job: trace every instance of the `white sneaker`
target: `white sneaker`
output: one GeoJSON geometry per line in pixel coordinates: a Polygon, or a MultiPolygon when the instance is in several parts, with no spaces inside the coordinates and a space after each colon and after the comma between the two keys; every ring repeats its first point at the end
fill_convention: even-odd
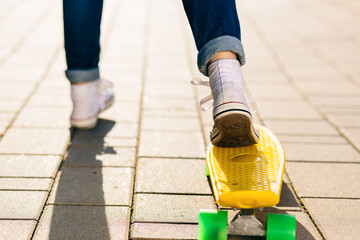
{"type": "Polygon", "coordinates": [[[253,126],[252,117],[245,94],[243,84],[243,79],[240,67],[240,63],[236,60],[230,59],[221,59],[210,64],[208,68],[210,85],[214,101],[213,104],[213,112],[214,126],[210,136],[211,141],[213,145],[225,147],[232,147],[252,145],[258,142],[259,138],[259,134],[253,126]]]}
{"type": "Polygon", "coordinates": [[[73,111],[71,115],[70,121],[72,126],[76,128],[86,129],[90,129],[96,126],[98,118],[98,114],[111,106],[114,102],[113,85],[111,82],[100,78],[98,80],[78,85],[74,84],[71,85],[71,96],[73,104],[73,111]]]}

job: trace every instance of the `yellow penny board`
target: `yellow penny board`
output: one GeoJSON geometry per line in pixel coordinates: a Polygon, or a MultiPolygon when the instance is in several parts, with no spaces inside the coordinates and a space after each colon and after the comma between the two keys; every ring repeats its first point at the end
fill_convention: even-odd
{"type": "Polygon", "coordinates": [[[278,139],[266,128],[257,124],[256,128],[260,133],[260,138],[259,143],[250,146],[231,148],[219,147],[210,145],[208,149],[207,158],[207,163],[214,194],[217,204],[224,207],[248,209],[274,206],[279,202],[281,190],[283,173],[285,164],[285,155],[282,147],[278,139]]]}

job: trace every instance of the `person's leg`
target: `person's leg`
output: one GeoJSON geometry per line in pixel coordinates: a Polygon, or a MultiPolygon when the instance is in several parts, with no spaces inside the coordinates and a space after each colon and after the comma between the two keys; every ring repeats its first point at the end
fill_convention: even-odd
{"type": "Polygon", "coordinates": [[[195,40],[198,51],[198,65],[199,69],[205,76],[209,76],[210,85],[214,100],[213,107],[214,128],[210,136],[211,140],[214,145],[230,147],[233,146],[248,145],[256,143],[259,137],[252,123],[252,118],[245,95],[243,83],[243,79],[240,66],[246,63],[243,48],[241,41],[240,28],[236,7],[235,0],[182,0],[195,40]]]}
{"type": "Polygon", "coordinates": [[[74,108],[70,119],[72,126],[80,128],[91,128],[95,126],[97,122],[97,117],[98,113],[110,106],[113,102],[112,84],[110,82],[100,79],[98,64],[100,52],[100,30],[103,0],[63,0],[64,34],[67,69],[65,73],[67,78],[71,83],[71,95],[74,108]]]}
{"type": "Polygon", "coordinates": [[[231,52],[237,55],[238,60],[240,61],[241,65],[245,64],[245,58],[241,41],[241,37],[240,26],[236,9],[235,0],[183,0],[183,5],[189,21],[194,37],[197,49],[199,50],[198,59],[198,66],[200,71],[207,76],[207,66],[211,59],[219,52],[231,52]]]}
{"type": "Polygon", "coordinates": [[[66,59],[68,68],[65,74],[71,83],[96,81],[99,77],[99,71],[98,66],[100,50],[100,29],[103,1],[101,0],[63,0],[64,33],[66,59]]]}

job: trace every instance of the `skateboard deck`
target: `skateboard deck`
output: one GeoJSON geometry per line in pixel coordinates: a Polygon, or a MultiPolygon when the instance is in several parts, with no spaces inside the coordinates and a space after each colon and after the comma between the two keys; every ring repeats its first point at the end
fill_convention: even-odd
{"type": "Polygon", "coordinates": [[[227,239],[227,235],[250,237],[266,237],[266,240],[295,240],[296,236],[296,221],[295,216],[286,214],[268,214],[266,228],[255,218],[255,209],[274,206],[279,203],[281,191],[285,162],[285,155],[282,147],[279,141],[271,131],[264,127],[256,124],[255,127],[260,133],[260,139],[258,143],[250,146],[231,148],[220,147],[209,145],[207,153],[207,174],[210,178],[214,196],[218,206],[233,209],[239,209],[239,212],[228,225],[227,210],[200,210],[199,218],[198,237],[199,240],[206,240],[210,239],[219,240],[227,239]]]}
{"type": "Polygon", "coordinates": [[[232,148],[219,147],[210,145],[208,149],[207,158],[207,164],[215,199],[218,205],[225,207],[245,209],[250,209],[275,206],[279,202],[285,162],[285,155],[282,147],[276,136],[263,126],[255,125],[256,129],[260,132],[260,139],[257,144],[249,146],[232,148]]]}

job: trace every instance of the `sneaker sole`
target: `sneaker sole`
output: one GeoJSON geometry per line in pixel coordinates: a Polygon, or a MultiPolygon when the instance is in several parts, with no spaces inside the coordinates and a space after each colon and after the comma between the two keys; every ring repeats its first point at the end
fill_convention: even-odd
{"type": "Polygon", "coordinates": [[[98,120],[97,116],[91,118],[78,120],[79,119],[70,119],[71,126],[75,128],[82,129],[90,129],[94,128],[97,124],[97,120],[98,120]]]}
{"type": "Polygon", "coordinates": [[[258,143],[259,135],[253,126],[251,114],[247,111],[242,109],[229,109],[217,114],[214,120],[215,126],[210,136],[212,144],[217,146],[224,147],[231,147],[246,146],[258,143]]]}

